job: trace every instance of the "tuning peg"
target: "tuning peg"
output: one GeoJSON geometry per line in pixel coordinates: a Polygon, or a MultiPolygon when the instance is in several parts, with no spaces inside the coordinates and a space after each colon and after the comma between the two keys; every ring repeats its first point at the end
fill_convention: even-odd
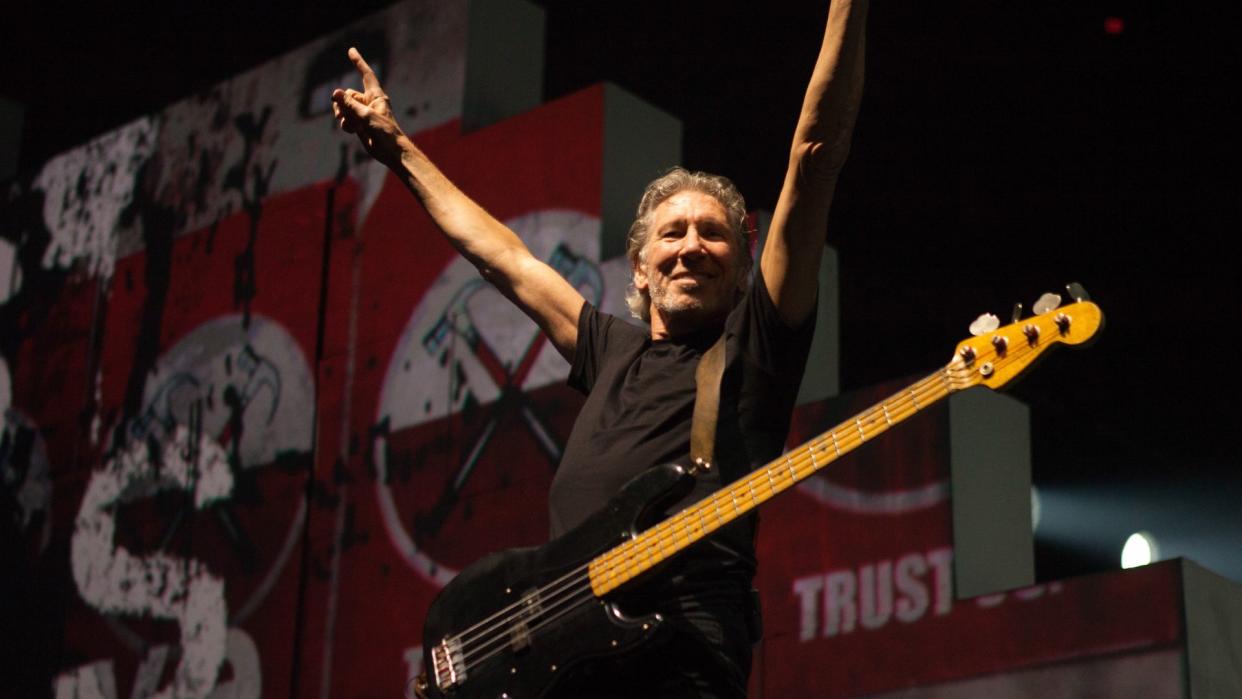
{"type": "Polygon", "coordinates": [[[1023,307],[1020,302],[1014,305],[1011,316],[1011,323],[1017,323],[1021,318],[1023,307]]]}
{"type": "Polygon", "coordinates": [[[1076,282],[1072,282],[1066,286],[1069,296],[1077,302],[1087,301],[1091,300],[1089,294],[1082,285],[1076,282]]]}
{"type": "Polygon", "coordinates": [[[1055,309],[1060,306],[1062,300],[1060,294],[1050,293],[1045,293],[1034,304],[1032,310],[1035,315],[1041,315],[1055,309]]]}
{"type": "Polygon", "coordinates": [[[969,328],[970,333],[974,336],[978,336],[996,330],[1000,325],[999,320],[994,314],[986,313],[981,315],[972,322],[969,328]]]}

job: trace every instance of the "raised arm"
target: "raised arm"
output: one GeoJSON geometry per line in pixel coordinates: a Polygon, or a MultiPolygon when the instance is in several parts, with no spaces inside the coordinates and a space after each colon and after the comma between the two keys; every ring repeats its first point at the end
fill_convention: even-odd
{"type": "Polygon", "coordinates": [[[362,77],[363,91],[336,89],[332,95],[334,112],[338,125],[347,132],[356,134],[369,153],[395,173],[425,208],[453,246],[491,283],[539,325],[562,355],[571,359],[577,340],[577,319],[584,300],[580,293],[553,269],[533,256],[517,235],[492,216],[454,185],[426,156],[401,129],[393,116],[388,99],[373,71],[356,49],[350,48],[349,55],[362,77]]]}
{"type": "Polygon", "coordinates": [[[867,8],[867,0],[832,0],[822,45],[806,93],[792,143],[788,168],[760,262],[768,290],[783,320],[790,325],[800,324],[814,309],[818,272],[831,202],[837,179],[848,155],[853,128],[861,100],[864,69],[864,31],[867,8]]]}

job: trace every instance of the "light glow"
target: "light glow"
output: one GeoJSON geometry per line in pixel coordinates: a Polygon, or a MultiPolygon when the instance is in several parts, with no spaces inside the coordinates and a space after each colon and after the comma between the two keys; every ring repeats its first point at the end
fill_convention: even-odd
{"type": "Polygon", "coordinates": [[[1148,532],[1141,531],[1133,534],[1128,538],[1121,552],[1121,564],[1123,569],[1127,569],[1150,564],[1151,562],[1159,560],[1159,552],[1157,544],[1153,536],[1148,532]]]}
{"type": "Polygon", "coordinates": [[[1030,490],[1031,500],[1031,512],[1032,532],[1036,531],[1040,524],[1042,512],[1042,505],[1039,490],[1033,485],[1030,490]]]}

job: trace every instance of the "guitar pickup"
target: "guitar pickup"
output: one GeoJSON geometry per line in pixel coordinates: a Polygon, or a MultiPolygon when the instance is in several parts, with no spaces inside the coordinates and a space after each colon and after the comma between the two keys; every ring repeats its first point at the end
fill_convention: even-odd
{"type": "Polygon", "coordinates": [[[543,610],[541,597],[538,590],[534,590],[522,597],[519,601],[518,613],[509,628],[510,646],[516,653],[531,646],[532,640],[530,621],[535,619],[543,610]]]}
{"type": "Polygon", "coordinates": [[[519,622],[511,626],[509,630],[510,642],[511,649],[516,653],[524,650],[530,647],[531,643],[531,634],[529,626],[526,622],[519,622]]]}

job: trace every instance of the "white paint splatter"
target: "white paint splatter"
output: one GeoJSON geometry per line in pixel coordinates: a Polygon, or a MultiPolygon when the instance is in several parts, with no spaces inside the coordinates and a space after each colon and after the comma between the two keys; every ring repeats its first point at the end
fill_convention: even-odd
{"type": "MultiPolygon", "coordinates": [[[[361,224],[389,176],[387,169],[364,154],[357,139],[334,128],[327,96],[340,85],[359,87],[358,78],[340,46],[343,39],[380,34],[386,55],[367,54],[374,64],[384,63],[384,88],[401,111],[402,128],[412,134],[445,124],[462,114],[469,3],[437,0],[409,0],[399,3],[166,108],[160,114],[159,181],[156,187],[162,204],[176,208],[185,221],[178,233],[200,230],[243,209],[243,195],[226,181],[232,168],[242,161],[248,145],[233,121],[244,113],[257,118],[270,109],[261,140],[249,143],[251,163],[266,173],[272,167],[267,197],[334,180],[344,162],[346,173],[362,185],[355,224],[361,224]],[[339,72],[333,76],[319,74],[327,50],[334,52],[326,57],[339,72]],[[312,77],[323,82],[307,84],[312,77]]],[[[128,231],[122,233],[120,256],[141,250],[142,238],[128,231]]],[[[254,170],[246,171],[246,198],[254,195],[254,170]]]]}
{"type": "Polygon", "coordinates": [[[112,660],[106,660],[80,666],[68,672],[58,675],[53,681],[53,690],[55,699],[116,699],[116,684],[112,660]]]}
{"type": "Polygon", "coordinates": [[[260,699],[262,692],[262,682],[261,661],[258,648],[253,639],[243,629],[229,628],[227,640],[227,660],[232,669],[233,679],[218,685],[208,699],[260,699]]]}
{"type": "Polygon", "coordinates": [[[114,543],[115,521],[112,506],[138,491],[148,495],[157,490],[176,488],[193,492],[196,507],[201,508],[232,493],[233,481],[225,450],[210,438],[195,439],[187,429],[179,425],[154,464],[145,443],[137,441],[92,474],[80,507],[71,544],[71,562],[75,582],[84,600],[103,613],[136,615],[176,620],[180,626],[182,657],[171,685],[153,696],[160,699],[208,697],[214,686],[226,653],[226,606],[223,580],[209,574],[205,565],[194,559],[183,559],[160,553],[139,557],[114,543]]]}
{"type": "Polygon", "coordinates": [[[157,128],[151,119],[144,117],[48,161],[32,184],[45,194],[43,217],[52,239],[42,261],[44,268],[67,268],[82,259],[92,275],[110,276],[115,265],[118,222],[123,211],[132,202],[138,173],[153,151],[157,128]]]}
{"type": "Polygon", "coordinates": [[[17,261],[17,248],[12,242],[0,238],[0,306],[5,303],[20,290],[22,280],[20,267],[17,261]]]}

